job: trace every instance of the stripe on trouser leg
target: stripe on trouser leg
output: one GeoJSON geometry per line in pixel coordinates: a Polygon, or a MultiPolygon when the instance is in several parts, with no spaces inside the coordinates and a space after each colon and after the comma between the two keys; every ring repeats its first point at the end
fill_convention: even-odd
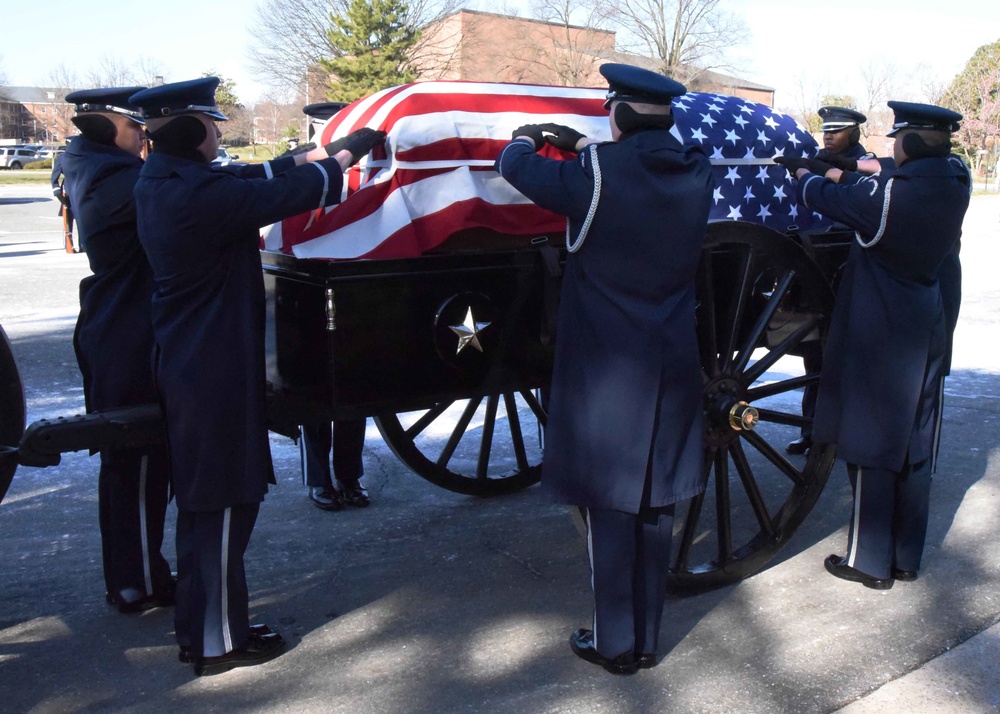
{"type": "Polygon", "coordinates": [[[592,529],[592,521],[590,509],[584,509],[586,513],[587,541],[588,556],[591,570],[591,585],[595,600],[592,622],[593,644],[596,652],[597,643],[596,597],[594,561],[592,529]]]}
{"type": "Polygon", "coordinates": [[[153,595],[153,586],[151,578],[151,566],[148,539],[146,506],[147,502],[147,478],[148,456],[144,454],[141,459],[139,485],[139,512],[143,571],[146,595],[153,595]]]}
{"type": "Polygon", "coordinates": [[[932,453],[930,469],[931,476],[936,473],[943,420],[944,401],[944,386],[945,378],[943,375],[939,380],[937,403],[937,413],[935,419],[932,453]]]}
{"type": "Polygon", "coordinates": [[[221,627],[223,635],[225,653],[233,650],[232,639],[229,622],[228,579],[228,562],[231,521],[231,507],[227,507],[224,512],[222,535],[221,556],[221,627]]]}
{"type": "Polygon", "coordinates": [[[860,517],[861,492],[863,481],[863,469],[859,466],[857,470],[854,498],[854,506],[852,522],[852,529],[850,541],[851,547],[849,552],[847,565],[853,568],[857,556],[859,535],[860,517]]]}

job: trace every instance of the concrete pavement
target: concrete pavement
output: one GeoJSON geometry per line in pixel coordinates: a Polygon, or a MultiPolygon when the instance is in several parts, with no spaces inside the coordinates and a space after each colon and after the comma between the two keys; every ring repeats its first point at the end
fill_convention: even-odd
{"type": "MultiPolygon", "coordinates": [[[[565,638],[590,617],[589,575],[583,545],[564,509],[548,504],[535,488],[503,499],[481,500],[445,492],[408,473],[370,427],[364,462],[374,503],[370,510],[327,513],[311,507],[299,482],[297,448],[281,437],[271,439],[279,482],[264,504],[248,555],[252,615],[282,631],[291,648],[272,663],[201,680],[177,662],[170,610],[123,617],[104,605],[96,501],[97,459],[70,453],[57,468],[19,470],[0,510],[0,708],[6,712],[146,712],[182,708],[219,712],[883,712],[982,712],[1000,709],[1000,438],[1000,341],[997,328],[1000,291],[993,276],[1000,252],[1000,197],[974,198],[964,237],[965,296],[948,393],[941,469],[933,487],[928,546],[920,579],[880,593],[829,577],[822,558],[845,547],[850,497],[843,468],[838,466],[815,509],[771,567],[742,583],[700,596],[669,600],[661,635],[662,664],[630,678],[615,678],[571,655],[565,638]]],[[[11,336],[28,393],[29,420],[82,411],[82,393],[71,347],[78,280],[87,273],[84,257],[63,254],[53,204],[43,188],[0,187],[0,321],[11,336]]],[[[171,523],[165,550],[173,560],[171,523]]]]}

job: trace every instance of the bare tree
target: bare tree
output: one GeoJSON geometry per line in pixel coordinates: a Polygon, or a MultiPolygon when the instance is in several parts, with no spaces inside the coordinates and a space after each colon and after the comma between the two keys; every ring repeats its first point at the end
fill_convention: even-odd
{"type": "Polygon", "coordinates": [[[536,0],[532,10],[533,17],[548,24],[536,33],[544,43],[537,61],[541,61],[557,76],[560,83],[566,86],[585,85],[598,65],[605,60],[608,49],[614,50],[614,46],[607,47],[608,31],[604,29],[610,24],[611,10],[608,4],[599,0],[536,0]]]}
{"type": "Polygon", "coordinates": [[[92,66],[87,72],[86,83],[92,87],[150,86],[157,76],[162,76],[163,72],[158,62],[149,58],[142,57],[135,61],[128,61],[123,58],[110,55],[105,55],[100,58],[96,66],[92,66]]]}
{"type": "Polygon", "coordinates": [[[724,11],[720,6],[723,0],[612,0],[612,6],[626,37],[619,37],[619,42],[625,47],[658,59],[660,72],[686,83],[696,79],[701,70],[725,68],[722,59],[727,50],[746,42],[748,31],[741,19],[724,11]]]}
{"type": "Polygon", "coordinates": [[[893,64],[879,61],[871,61],[862,66],[860,70],[864,88],[864,93],[857,109],[865,114],[868,120],[862,128],[863,136],[884,136],[892,126],[893,114],[886,104],[889,99],[898,98],[900,89],[897,82],[898,70],[893,64]]]}

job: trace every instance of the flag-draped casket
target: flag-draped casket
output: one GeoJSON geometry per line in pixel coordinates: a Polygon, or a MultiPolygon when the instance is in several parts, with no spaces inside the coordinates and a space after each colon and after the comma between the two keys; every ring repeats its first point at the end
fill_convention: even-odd
{"type": "MultiPolygon", "coordinates": [[[[532,204],[492,170],[493,162],[515,128],[528,123],[552,122],[570,126],[599,141],[611,140],[604,90],[530,85],[443,81],[410,84],[388,89],[351,104],[327,122],[316,139],[322,145],[365,126],[387,131],[387,142],[348,171],[342,204],[289,218],[265,230],[264,247],[306,258],[340,259],[413,257],[436,249],[452,235],[468,229],[483,229],[507,236],[534,236],[564,231],[565,219],[532,204]]],[[[823,219],[798,204],[786,169],[773,163],[774,156],[815,156],[816,142],[794,119],[759,103],[724,95],[691,92],[673,101],[675,121],[686,143],[700,145],[713,162],[716,186],[710,220],[740,220],[758,222],[781,231],[794,227],[808,229],[824,225],[823,219]]],[[[573,158],[549,145],[542,152],[554,158],[573,158]]]]}

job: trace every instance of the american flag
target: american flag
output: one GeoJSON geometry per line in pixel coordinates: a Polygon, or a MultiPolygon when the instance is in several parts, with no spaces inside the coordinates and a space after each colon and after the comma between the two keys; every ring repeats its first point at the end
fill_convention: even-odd
{"type": "MultiPolygon", "coordinates": [[[[298,257],[333,259],[414,257],[438,246],[454,233],[467,228],[487,228],[503,234],[528,237],[563,231],[566,219],[535,206],[493,171],[493,162],[516,128],[524,124],[550,122],[568,125],[597,140],[611,140],[603,90],[532,85],[439,81],[405,85],[384,90],[347,106],[323,127],[317,143],[323,144],[366,126],[387,131],[387,142],[347,172],[341,204],[296,216],[264,229],[264,249],[290,252],[298,257]]],[[[818,148],[810,135],[790,117],[761,104],[725,95],[690,93],[673,101],[677,125],[686,143],[700,144],[714,165],[716,183],[711,220],[751,220],[783,231],[792,225],[810,229],[820,218],[798,206],[787,170],[771,162],[774,155],[813,156],[818,148]]],[[[541,153],[554,158],[571,159],[570,155],[547,145],[541,153]]]]}

